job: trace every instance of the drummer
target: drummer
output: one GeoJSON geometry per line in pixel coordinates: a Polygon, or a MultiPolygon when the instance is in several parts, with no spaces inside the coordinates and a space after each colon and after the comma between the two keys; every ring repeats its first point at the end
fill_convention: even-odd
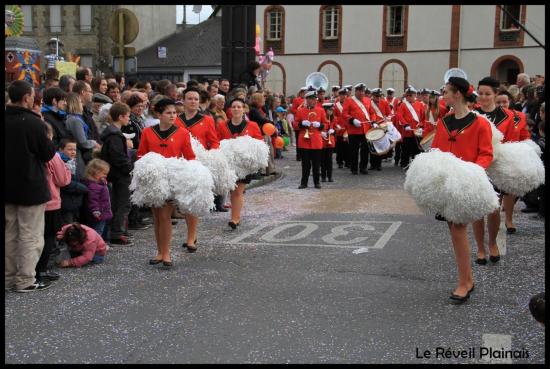
{"type": "Polygon", "coordinates": [[[405,169],[409,164],[410,159],[413,159],[417,154],[421,152],[421,148],[419,145],[419,140],[416,136],[422,134],[422,130],[419,126],[420,123],[424,121],[424,109],[422,103],[416,100],[416,89],[410,85],[405,91],[405,99],[400,105],[396,112],[397,124],[402,127],[403,146],[401,156],[401,168],[405,169]]]}
{"type": "MultiPolygon", "coordinates": [[[[378,128],[379,123],[383,123],[390,118],[391,112],[389,105],[385,99],[381,98],[382,92],[382,88],[376,88],[372,90],[372,97],[371,104],[377,117],[372,119],[377,123],[373,123],[373,128],[378,128]]],[[[380,155],[373,155],[371,154],[370,158],[371,170],[376,170],[380,171],[383,169],[381,168],[382,156],[380,155]]],[[[391,151],[383,157],[385,157],[388,155],[392,155],[391,151]]]]}
{"type": "Polygon", "coordinates": [[[321,182],[334,182],[332,174],[333,164],[332,156],[336,144],[335,129],[334,129],[338,119],[334,116],[334,103],[327,102],[322,105],[326,113],[327,123],[321,132],[321,135],[323,139],[323,144],[321,166],[321,182]]]}
{"type": "Polygon", "coordinates": [[[350,168],[353,175],[358,175],[358,170],[363,174],[368,174],[367,166],[368,162],[369,149],[365,135],[372,127],[370,123],[371,119],[374,119],[376,114],[371,105],[371,101],[365,97],[365,89],[366,87],[364,83],[359,83],[354,87],[355,95],[347,99],[344,105],[343,112],[343,118],[346,124],[346,128],[348,133],[349,145],[349,149],[350,168]]]}
{"type": "MultiPolygon", "coordinates": [[[[450,77],[444,91],[444,98],[449,106],[453,107],[453,113],[437,121],[436,132],[432,147],[445,152],[450,152],[462,160],[478,164],[485,169],[489,167],[493,159],[492,134],[491,127],[487,120],[468,110],[466,101],[473,98],[474,89],[467,80],[459,77],[450,77]]],[[[450,296],[450,302],[454,304],[460,304],[468,300],[470,294],[474,289],[474,285],[470,257],[471,253],[467,230],[467,224],[458,224],[447,221],[451,235],[458,271],[458,279],[457,286],[450,296]]],[[[439,216],[435,219],[446,220],[439,216]]]]}

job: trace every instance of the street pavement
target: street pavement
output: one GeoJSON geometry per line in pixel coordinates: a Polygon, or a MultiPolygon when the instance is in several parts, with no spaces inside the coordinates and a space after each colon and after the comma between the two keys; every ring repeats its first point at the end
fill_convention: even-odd
{"type": "Polygon", "coordinates": [[[292,147],[276,165],[282,175],[268,177],[247,190],[241,224],[234,232],[228,227],[229,213],[213,213],[200,219],[197,253],[189,254],[181,248],[186,231],[183,219],[175,226],[172,244],[174,267],[148,266],[148,259],[155,255],[153,229],[135,231],[135,246],[113,246],[103,265],[58,270],[62,277],[48,290],[26,294],[5,292],[5,363],[420,363],[545,363],[544,327],[532,318],[528,306],[530,297],[544,290],[545,223],[519,211],[524,205],[519,201],[515,208],[516,235],[499,234],[501,262],[480,266],[475,263],[475,243],[472,254],[475,288],[469,301],[461,306],[450,305],[448,297],[455,286],[456,268],[447,225],[423,214],[403,188],[405,174],[391,162],[383,162],[383,171],[354,176],[346,169],[334,168],[334,183],[322,183],[322,189],[314,189],[311,177],[308,189],[299,190],[300,166],[292,147]]]}

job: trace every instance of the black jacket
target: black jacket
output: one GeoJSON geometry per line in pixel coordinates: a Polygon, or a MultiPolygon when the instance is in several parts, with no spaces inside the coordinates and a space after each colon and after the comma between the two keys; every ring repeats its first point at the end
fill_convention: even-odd
{"type": "Polygon", "coordinates": [[[13,105],[7,105],[5,111],[5,128],[4,132],[5,138],[5,203],[27,206],[39,205],[48,202],[51,198],[46,178],[46,171],[45,164],[52,159],[56,152],[55,144],[48,139],[46,125],[37,114],[28,109],[13,105]]]}
{"type": "Polygon", "coordinates": [[[134,139],[133,137],[132,139],[133,147],[137,149],[139,146],[141,138],[142,132],[143,123],[139,117],[137,117],[134,113],[130,113],[130,121],[128,125],[122,127],[121,130],[123,133],[130,134],[135,133],[134,139]]]}
{"type": "Polygon", "coordinates": [[[53,137],[53,141],[56,147],[59,147],[59,142],[60,144],[61,139],[71,137],[71,134],[66,130],[65,123],[65,116],[61,116],[61,115],[55,112],[51,111],[46,111],[42,113],[42,115],[44,120],[52,125],[54,134],[53,137]]]}
{"type": "Polygon", "coordinates": [[[261,129],[263,125],[268,122],[271,122],[267,117],[265,113],[259,108],[258,108],[251,106],[250,109],[249,113],[249,117],[250,121],[256,122],[261,129]]]}
{"type": "Polygon", "coordinates": [[[129,177],[134,165],[129,158],[126,140],[120,129],[113,125],[110,125],[102,132],[101,137],[103,144],[101,151],[101,159],[104,160],[110,164],[110,170],[107,179],[111,182],[115,181],[123,177],[129,177]]]}
{"type": "Polygon", "coordinates": [[[243,72],[239,77],[239,83],[244,84],[248,87],[250,87],[254,86],[259,89],[261,89],[261,87],[257,78],[254,74],[253,72],[246,70],[248,71],[243,72]]]}

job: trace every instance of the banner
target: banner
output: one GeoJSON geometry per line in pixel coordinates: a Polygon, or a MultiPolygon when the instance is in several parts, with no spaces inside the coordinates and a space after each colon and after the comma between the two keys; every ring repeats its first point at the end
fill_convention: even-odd
{"type": "Polygon", "coordinates": [[[59,71],[59,76],[65,75],[69,75],[75,78],[76,78],[77,64],[73,62],[56,61],[55,65],[57,70],[59,71]]]}

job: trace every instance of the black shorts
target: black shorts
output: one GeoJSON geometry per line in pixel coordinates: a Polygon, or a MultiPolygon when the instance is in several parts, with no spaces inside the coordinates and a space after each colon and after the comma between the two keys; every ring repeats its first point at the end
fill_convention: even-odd
{"type": "Polygon", "coordinates": [[[254,175],[248,175],[243,179],[238,179],[237,182],[238,183],[250,184],[252,179],[253,179],[254,175]]]}

